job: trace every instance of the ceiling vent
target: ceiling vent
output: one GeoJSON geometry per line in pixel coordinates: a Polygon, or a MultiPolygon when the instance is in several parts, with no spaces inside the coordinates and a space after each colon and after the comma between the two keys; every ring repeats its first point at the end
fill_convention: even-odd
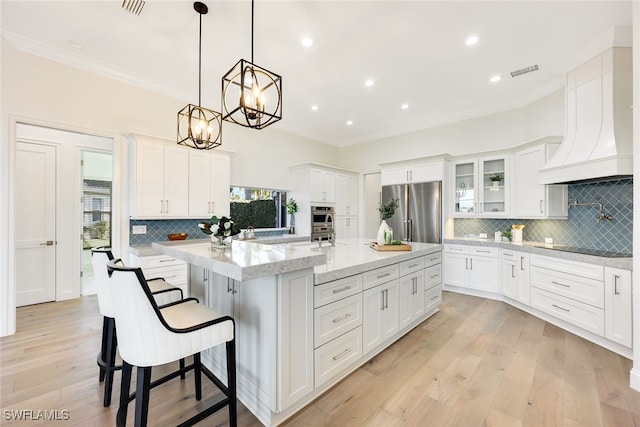
{"type": "Polygon", "coordinates": [[[517,70],[513,71],[510,73],[512,78],[514,78],[531,72],[538,71],[540,67],[536,64],[537,65],[534,65],[517,70]]]}
{"type": "Polygon", "coordinates": [[[138,15],[140,15],[145,4],[145,0],[123,0],[122,7],[125,11],[138,15]]]}

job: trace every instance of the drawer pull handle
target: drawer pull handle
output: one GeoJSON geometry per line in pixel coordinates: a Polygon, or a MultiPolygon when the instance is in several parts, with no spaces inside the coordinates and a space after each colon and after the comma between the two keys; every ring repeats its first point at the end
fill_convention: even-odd
{"type": "Polygon", "coordinates": [[[408,268],[414,268],[420,265],[418,264],[411,264],[413,265],[409,265],[408,268]]]}
{"type": "Polygon", "coordinates": [[[351,350],[352,349],[348,348],[341,353],[337,355],[332,358],[335,362],[336,361],[341,358],[347,355],[347,354],[351,352],[351,350]]]}
{"type": "Polygon", "coordinates": [[[618,275],[614,275],[614,295],[618,295],[621,293],[618,290],[618,279],[621,277],[618,275]]]}
{"type": "Polygon", "coordinates": [[[432,275],[431,274],[430,279],[433,279],[439,277],[439,274],[434,274],[436,275],[432,275]]]}
{"type": "Polygon", "coordinates": [[[568,288],[572,287],[569,285],[568,285],[554,281],[553,281],[550,283],[561,286],[568,288]]]}
{"type": "Polygon", "coordinates": [[[173,262],[177,260],[174,259],[163,259],[159,260],[159,262],[173,262]]]}
{"type": "Polygon", "coordinates": [[[566,312],[570,312],[570,309],[567,309],[559,306],[555,304],[552,304],[552,306],[558,309],[562,310],[566,312]]]}
{"type": "Polygon", "coordinates": [[[335,319],[333,319],[333,323],[337,323],[350,317],[352,316],[350,315],[352,314],[348,313],[335,319]]]}
{"type": "Polygon", "coordinates": [[[351,286],[348,285],[342,288],[336,289],[335,289],[331,292],[334,294],[340,293],[348,290],[351,289],[351,286]]]}
{"type": "Polygon", "coordinates": [[[480,253],[487,253],[487,254],[491,253],[490,251],[486,250],[478,250],[475,252],[480,253]]]}
{"type": "Polygon", "coordinates": [[[439,299],[439,296],[437,295],[432,297],[431,296],[430,301],[433,301],[439,299]]]}
{"type": "Polygon", "coordinates": [[[381,275],[377,275],[377,277],[376,275],[377,279],[379,279],[390,276],[390,273],[385,273],[381,275]]]}

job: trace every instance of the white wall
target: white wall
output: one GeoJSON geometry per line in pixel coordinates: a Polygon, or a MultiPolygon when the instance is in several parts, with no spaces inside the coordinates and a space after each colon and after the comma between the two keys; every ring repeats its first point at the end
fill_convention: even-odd
{"type": "MultiPolygon", "coordinates": [[[[1,129],[0,144],[0,254],[0,337],[15,332],[15,278],[13,269],[12,196],[13,152],[15,148],[15,130],[12,125],[18,121],[110,137],[114,139],[114,193],[126,194],[126,151],[125,147],[126,135],[130,133],[144,134],[175,141],[177,112],[186,104],[195,100],[178,100],[74,68],[17,50],[2,39],[0,50],[0,95],[1,129]]],[[[273,127],[259,131],[225,123],[223,130],[223,149],[233,152],[231,182],[235,185],[285,189],[289,188],[288,169],[290,165],[310,162],[337,165],[339,152],[337,147],[284,133],[273,127]]],[[[122,242],[128,242],[128,216],[125,205],[114,199],[114,220],[121,219],[122,242]]]]}
{"type": "Polygon", "coordinates": [[[340,153],[340,166],[347,169],[363,171],[373,171],[380,170],[379,163],[396,161],[442,154],[450,154],[454,156],[494,150],[507,149],[544,136],[553,135],[564,135],[564,90],[559,90],[522,108],[494,114],[392,137],[362,143],[341,148],[340,153]]]}

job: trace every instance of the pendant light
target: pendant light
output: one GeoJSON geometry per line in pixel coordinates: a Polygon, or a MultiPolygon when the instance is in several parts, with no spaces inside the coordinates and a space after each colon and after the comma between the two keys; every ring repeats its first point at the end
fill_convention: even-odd
{"type": "Polygon", "coordinates": [[[189,104],[182,109],[178,114],[178,126],[177,143],[186,146],[197,149],[212,149],[221,145],[222,125],[221,114],[201,106],[201,75],[202,15],[208,14],[208,8],[204,3],[198,2],[193,3],[194,10],[199,14],[200,23],[199,40],[198,105],[189,104]]]}
{"type": "Polygon", "coordinates": [[[232,122],[249,128],[262,129],[282,119],[282,79],[279,75],[254,64],[254,0],[251,1],[251,62],[242,59],[222,78],[222,108],[223,120],[232,122]]]}

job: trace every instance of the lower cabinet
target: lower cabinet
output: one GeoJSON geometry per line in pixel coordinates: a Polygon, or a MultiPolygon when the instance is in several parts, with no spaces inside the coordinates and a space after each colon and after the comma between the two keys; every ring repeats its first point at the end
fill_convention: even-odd
{"type": "Polygon", "coordinates": [[[167,282],[177,287],[181,288],[185,297],[189,296],[188,281],[188,263],[166,255],[138,256],[131,254],[129,256],[131,266],[141,267],[144,275],[147,280],[157,278],[162,278],[167,282]]]}
{"type": "Polygon", "coordinates": [[[605,267],[604,271],[605,277],[605,337],[613,341],[630,348],[632,347],[633,325],[632,320],[632,278],[631,271],[609,267],[605,267]]]}
{"type": "Polygon", "coordinates": [[[530,305],[530,288],[529,267],[530,257],[529,253],[518,251],[502,249],[501,254],[501,280],[502,294],[507,297],[527,305],[530,305]]]}
{"type": "Polygon", "coordinates": [[[395,279],[391,281],[363,291],[363,305],[364,309],[363,322],[363,355],[375,349],[385,341],[399,331],[399,280],[395,279]]]}
{"type": "Polygon", "coordinates": [[[499,249],[494,247],[459,245],[445,245],[443,256],[444,262],[444,285],[470,288],[483,291],[498,293],[500,290],[500,270],[499,249]]]}

